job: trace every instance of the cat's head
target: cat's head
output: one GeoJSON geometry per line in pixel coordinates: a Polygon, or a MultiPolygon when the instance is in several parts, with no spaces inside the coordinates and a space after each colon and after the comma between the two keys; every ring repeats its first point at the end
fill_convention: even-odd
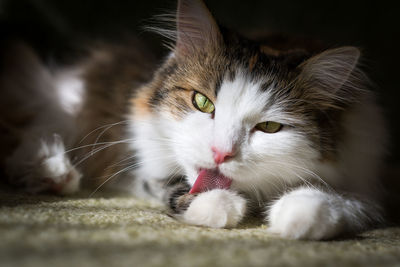
{"type": "Polygon", "coordinates": [[[268,44],[262,45],[249,41],[219,27],[204,4],[199,0],[183,0],[178,2],[176,40],[170,55],[148,87],[146,108],[161,118],[157,122],[162,135],[169,139],[174,158],[184,170],[190,183],[194,183],[203,169],[232,179],[232,186],[246,190],[290,183],[314,176],[315,165],[324,160],[335,160],[335,150],[341,136],[343,127],[340,121],[341,113],[358,98],[359,92],[360,73],[356,67],[359,57],[359,50],[353,47],[344,47],[315,54],[304,51],[294,50],[282,52],[269,48],[268,44]]]}

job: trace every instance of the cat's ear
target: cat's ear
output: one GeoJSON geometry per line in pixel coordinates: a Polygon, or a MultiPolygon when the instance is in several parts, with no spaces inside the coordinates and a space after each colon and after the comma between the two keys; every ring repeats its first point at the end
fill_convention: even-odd
{"type": "Polygon", "coordinates": [[[222,41],[222,37],[217,24],[210,12],[201,0],[179,0],[178,5],[176,18],[177,22],[177,34],[175,50],[176,54],[186,56],[200,50],[214,50],[218,48],[222,41]]]}
{"type": "Polygon", "coordinates": [[[302,63],[299,67],[301,71],[299,79],[302,85],[310,89],[312,94],[323,100],[335,100],[346,100],[346,98],[350,99],[360,87],[357,86],[358,79],[361,72],[358,70],[357,65],[360,55],[359,49],[352,47],[340,47],[342,48],[331,49],[314,56],[302,63]]]}

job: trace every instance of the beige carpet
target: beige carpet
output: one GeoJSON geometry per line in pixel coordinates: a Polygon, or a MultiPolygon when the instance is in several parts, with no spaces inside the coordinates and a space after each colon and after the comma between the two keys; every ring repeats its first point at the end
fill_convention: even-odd
{"type": "Polygon", "coordinates": [[[354,239],[323,242],[314,242],[283,240],[265,233],[266,226],[248,224],[232,230],[222,229],[212,229],[183,225],[167,215],[164,209],[157,204],[136,200],[126,196],[104,196],[89,199],[84,195],[71,198],[48,196],[30,196],[7,191],[0,193],[0,266],[189,266],[400,266],[400,228],[391,228],[369,231],[354,239]]]}

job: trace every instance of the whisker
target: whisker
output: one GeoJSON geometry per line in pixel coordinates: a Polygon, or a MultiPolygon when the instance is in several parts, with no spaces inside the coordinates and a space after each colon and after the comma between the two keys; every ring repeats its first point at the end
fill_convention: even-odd
{"type": "Polygon", "coordinates": [[[89,196],[90,197],[91,197],[97,192],[98,192],[99,189],[109,181],[116,176],[121,173],[129,170],[135,168],[135,166],[129,166],[125,168],[124,168],[121,170],[115,173],[109,177],[98,186],[89,196]]]}
{"type": "Polygon", "coordinates": [[[79,165],[89,158],[93,156],[95,154],[105,149],[114,145],[124,143],[122,142],[113,142],[113,143],[105,145],[90,152],[86,154],[83,158],[73,165],[75,167],[79,165]]]}
{"type": "MultiPolygon", "coordinates": [[[[152,158],[152,160],[144,160],[131,165],[122,169],[123,170],[118,171],[110,176],[106,179],[91,193],[89,197],[93,196],[96,192],[108,182],[112,179],[118,175],[123,172],[137,168],[137,167],[149,162],[160,159],[167,158],[169,157],[159,157],[157,158],[152,158]]],[[[175,166],[175,167],[173,170],[172,174],[176,175],[177,171],[181,170],[179,166],[175,166]]],[[[171,163],[167,163],[167,167],[169,165],[171,165],[171,163]]],[[[169,174],[168,174],[167,177],[171,175],[169,174]]],[[[173,177],[169,178],[172,179],[173,177]]]]}
{"type": "MultiPolygon", "coordinates": [[[[268,163],[279,164],[289,168],[289,169],[293,174],[297,175],[297,173],[292,170],[290,170],[290,167],[298,169],[309,175],[314,178],[315,178],[319,181],[330,190],[334,191],[334,189],[320,176],[314,172],[306,168],[292,163],[276,161],[272,160],[268,160],[268,163]]],[[[313,185],[308,181],[307,181],[307,185],[313,185]]],[[[302,177],[301,179],[304,180],[305,183],[306,181],[307,180],[302,177]]],[[[262,158],[262,155],[260,154],[257,155],[261,158],[262,158]]]]}
{"type": "MultiPolygon", "coordinates": [[[[270,180],[265,180],[262,182],[267,182],[273,186],[275,191],[278,192],[281,190],[281,187],[278,186],[270,180]]],[[[276,181],[283,181],[283,180],[278,178],[278,176],[277,176],[270,171],[271,170],[265,169],[269,174],[270,175],[275,178],[276,181]]],[[[250,168],[248,169],[256,175],[254,176],[258,176],[259,175],[255,170],[255,168],[250,168]]],[[[255,163],[256,162],[250,160],[249,163],[255,166],[259,167],[259,165],[255,163]]]]}
{"type": "Polygon", "coordinates": [[[119,124],[127,123],[132,120],[123,120],[125,121],[121,121],[116,123],[107,124],[99,127],[93,130],[86,135],[80,140],[78,144],[82,143],[85,139],[93,133],[101,129],[106,128],[111,126],[112,127],[119,124]]]}
{"type": "Polygon", "coordinates": [[[96,144],[92,144],[84,145],[70,149],[66,151],[64,151],[64,155],[66,153],[68,153],[84,148],[90,147],[94,145],[99,145],[114,144],[125,143],[130,142],[130,139],[123,139],[125,140],[116,141],[104,142],[100,142],[96,144]]]}

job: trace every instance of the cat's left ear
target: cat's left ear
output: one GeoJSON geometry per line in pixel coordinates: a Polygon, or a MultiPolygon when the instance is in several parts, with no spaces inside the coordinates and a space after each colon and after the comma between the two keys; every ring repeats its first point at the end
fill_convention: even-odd
{"type": "Polygon", "coordinates": [[[308,92],[314,101],[319,101],[323,104],[328,105],[333,104],[334,101],[345,101],[350,100],[358,92],[356,92],[360,87],[357,86],[360,79],[358,79],[361,72],[357,67],[360,55],[360,51],[355,47],[342,47],[339,48],[327,50],[313,57],[302,63],[299,67],[301,71],[300,73],[298,82],[300,82],[303,87],[308,88],[308,92]]]}
{"type": "Polygon", "coordinates": [[[177,19],[177,37],[175,49],[175,54],[180,55],[187,56],[202,50],[209,50],[216,51],[222,42],[222,37],[217,24],[210,12],[201,0],[178,0],[177,19]]]}

